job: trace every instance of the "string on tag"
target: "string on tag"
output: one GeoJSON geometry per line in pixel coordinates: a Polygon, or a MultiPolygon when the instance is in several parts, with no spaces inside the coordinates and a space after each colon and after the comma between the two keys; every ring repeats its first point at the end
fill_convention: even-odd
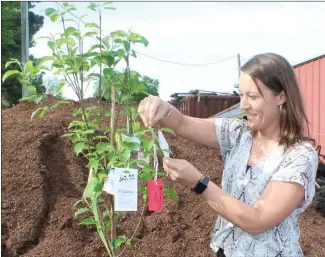
{"type": "Polygon", "coordinates": [[[130,126],[129,121],[130,123],[129,119],[129,115],[127,112],[127,133],[130,134],[130,126]]]}
{"type": "Polygon", "coordinates": [[[154,180],[156,183],[157,185],[158,170],[158,160],[156,148],[156,144],[154,144],[154,163],[155,175],[154,180]]]}

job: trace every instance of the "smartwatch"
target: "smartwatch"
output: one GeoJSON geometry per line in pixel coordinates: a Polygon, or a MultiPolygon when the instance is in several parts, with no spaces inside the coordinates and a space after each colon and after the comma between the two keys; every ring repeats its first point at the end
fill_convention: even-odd
{"type": "Polygon", "coordinates": [[[207,187],[209,182],[209,178],[205,176],[202,176],[202,177],[194,187],[192,190],[197,194],[200,194],[204,192],[207,187]]]}

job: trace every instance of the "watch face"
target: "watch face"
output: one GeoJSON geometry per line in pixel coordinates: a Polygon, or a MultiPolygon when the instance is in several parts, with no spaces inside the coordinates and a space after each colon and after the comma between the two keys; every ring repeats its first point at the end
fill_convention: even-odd
{"type": "Polygon", "coordinates": [[[202,177],[202,178],[193,189],[197,194],[201,194],[207,187],[209,180],[209,178],[207,177],[202,177]]]}
{"type": "Polygon", "coordinates": [[[208,185],[209,179],[208,177],[203,177],[201,181],[201,183],[205,185],[206,187],[208,185]]]}

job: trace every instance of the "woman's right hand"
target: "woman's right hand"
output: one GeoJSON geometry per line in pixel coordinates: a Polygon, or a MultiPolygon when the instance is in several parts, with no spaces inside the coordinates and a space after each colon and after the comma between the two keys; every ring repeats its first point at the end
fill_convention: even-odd
{"type": "Polygon", "coordinates": [[[149,96],[143,99],[140,103],[138,108],[138,112],[145,126],[153,126],[162,119],[166,117],[169,113],[170,109],[171,108],[169,103],[156,96],[150,95],[149,96]]]}

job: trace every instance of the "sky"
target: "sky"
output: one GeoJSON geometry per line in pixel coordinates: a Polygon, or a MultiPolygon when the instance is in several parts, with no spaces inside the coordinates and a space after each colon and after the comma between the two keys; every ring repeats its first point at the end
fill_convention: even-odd
{"type": "MultiPolygon", "coordinates": [[[[156,60],[140,55],[130,62],[131,69],[159,80],[159,94],[162,99],[169,100],[172,93],[179,92],[188,92],[194,89],[208,90],[222,92],[232,92],[238,80],[238,69],[237,54],[240,54],[242,64],[251,57],[256,54],[267,52],[275,52],[285,57],[293,65],[325,53],[325,2],[319,3],[285,2],[179,2],[114,2],[115,11],[108,11],[103,14],[103,29],[109,32],[120,29],[125,30],[132,28],[133,31],[142,35],[148,39],[149,43],[147,47],[135,46],[136,51],[159,59],[186,64],[201,64],[215,62],[229,58],[228,60],[212,65],[199,66],[177,65],[156,60]]],[[[59,21],[53,23],[44,15],[44,10],[50,7],[57,8],[56,2],[42,2],[35,5],[33,12],[45,16],[43,27],[34,37],[46,36],[50,33],[62,32],[62,25],[59,21]]],[[[98,23],[98,14],[87,9],[89,2],[73,2],[78,10],[78,15],[87,14],[85,21],[98,23]]],[[[36,58],[51,54],[45,39],[36,40],[36,46],[29,50],[36,58]]],[[[71,99],[77,99],[71,89],[65,89],[64,96],[71,99]]],[[[85,97],[91,97],[94,90],[90,88],[85,97]]]]}

